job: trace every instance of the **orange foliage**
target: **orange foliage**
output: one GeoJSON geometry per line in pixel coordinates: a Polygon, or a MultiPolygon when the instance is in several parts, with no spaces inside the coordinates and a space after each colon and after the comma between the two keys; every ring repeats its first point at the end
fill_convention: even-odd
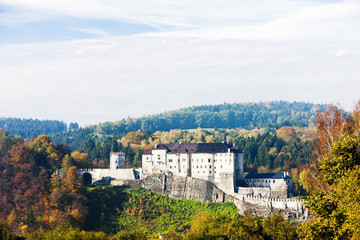
{"type": "MultiPolygon", "coordinates": [[[[316,126],[316,133],[315,146],[317,151],[317,155],[321,157],[328,153],[331,147],[343,134],[352,132],[353,121],[352,118],[341,109],[337,107],[333,106],[329,106],[324,112],[320,112],[317,117],[316,126]]],[[[358,114],[356,112],[356,117],[358,114]]]]}
{"type": "Polygon", "coordinates": [[[137,144],[141,144],[141,141],[145,139],[144,136],[144,134],[140,131],[142,130],[139,130],[135,132],[130,132],[126,134],[125,139],[125,140],[131,142],[129,143],[137,144]]]}
{"type": "Polygon", "coordinates": [[[277,132],[277,137],[287,142],[292,139],[293,139],[296,133],[294,128],[293,127],[289,127],[285,126],[283,127],[281,127],[277,132]]]}

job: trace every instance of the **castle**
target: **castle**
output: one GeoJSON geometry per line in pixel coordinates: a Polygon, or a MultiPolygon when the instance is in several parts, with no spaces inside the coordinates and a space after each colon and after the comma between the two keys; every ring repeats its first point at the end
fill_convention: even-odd
{"type": "Polygon", "coordinates": [[[144,151],[142,158],[142,169],[125,168],[125,153],[110,152],[110,169],[80,169],[79,172],[87,183],[92,183],[99,180],[131,180],[142,179],[153,174],[168,174],[186,178],[190,177],[210,181],[227,194],[234,194],[248,196],[278,197],[285,198],[289,195],[289,191],[292,187],[292,180],[287,173],[249,173],[243,180],[243,156],[237,145],[229,145],[225,143],[180,143],[176,144],[162,144],[156,145],[153,149],[144,151]],[[248,187],[239,187],[245,183],[248,187]]]}
{"type": "Polygon", "coordinates": [[[177,176],[197,178],[210,181],[226,192],[234,192],[236,187],[243,176],[243,156],[237,145],[228,145],[224,143],[180,143],[178,144],[162,144],[156,145],[154,149],[145,151],[142,156],[142,175],[168,173],[177,176]]]}
{"type": "Polygon", "coordinates": [[[237,146],[224,143],[181,143],[177,144],[157,144],[153,149],[144,151],[142,158],[142,169],[125,168],[125,153],[110,153],[110,169],[80,169],[79,173],[83,176],[84,181],[88,184],[101,180],[109,180],[111,185],[124,186],[140,186],[154,192],[176,198],[186,198],[216,202],[233,201],[240,210],[248,209],[250,204],[268,209],[276,208],[285,209],[291,209],[303,215],[305,209],[303,200],[288,199],[289,190],[292,186],[292,180],[287,173],[249,173],[243,179],[243,155],[237,146]],[[132,181],[139,179],[142,181],[132,181]],[[247,187],[239,187],[242,185],[247,187]]]}

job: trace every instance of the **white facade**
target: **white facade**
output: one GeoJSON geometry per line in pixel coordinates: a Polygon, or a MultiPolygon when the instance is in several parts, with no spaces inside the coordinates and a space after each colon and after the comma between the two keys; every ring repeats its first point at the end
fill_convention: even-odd
{"type": "Polygon", "coordinates": [[[281,190],[285,188],[288,189],[292,189],[293,185],[292,180],[289,176],[288,173],[258,173],[254,174],[250,173],[245,178],[245,182],[251,187],[256,187],[269,188],[272,190],[276,191],[281,190]]]}
{"type": "Polygon", "coordinates": [[[142,168],[143,174],[161,173],[170,172],[173,174],[178,176],[198,178],[211,181],[218,185],[219,185],[222,179],[219,174],[223,173],[232,174],[233,187],[242,178],[243,172],[243,154],[239,152],[237,146],[229,146],[223,143],[207,143],[198,144],[192,143],[188,144],[162,144],[149,151],[144,152],[142,159],[142,168]]]}
{"type": "Polygon", "coordinates": [[[111,152],[110,155],[110,170],[122,169],[125,168],[125,153],[119,152],[111,152]]]}

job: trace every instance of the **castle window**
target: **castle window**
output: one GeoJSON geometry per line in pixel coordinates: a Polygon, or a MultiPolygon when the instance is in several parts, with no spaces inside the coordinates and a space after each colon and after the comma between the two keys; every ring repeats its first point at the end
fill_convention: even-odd
{"type": "Polygon", "coordinates": [[[222,168],[222,164],[220,167],[222,168]]]}
{"type": "Polygon", "coordinates": [[[265,180],[265,183],[267,183],[267,180],[265,180]]]}
{"type": "Polygon", "coordinates": [[[208,162],[210,162],[210,159],[208,159],[208,162]]]}
{"type": "Polygon", "coordinates": [[[200,168],[198,166],[197,164],[197,168],[200,168]]]}
{"type": "Polygon", "coordinates": [[[211,171],[208,172],[211,173],[211,171]]]}
{"type": "Polygon", "coordinates": [[[207,168],[206,164],[204,167],[207,168]]]}
{"type": "Polygon", "coordinates": [[[203,162],[203,159],[201,159],[201,162],[203,162]]]}
{"type": "Polygon", "coordinates": [[[182,162],[185,162],[186,159],[184,158],[183,157],[182,162]]]}
{"type": "Polygon", "coordinates": [[[211,168],[211,165],[208,167],[211,168]]]}
{"type": "Polygon", "coordinates": [[[172,168],[172,166],[169,167],[172,168]]]}
{"type": "Polygon", "coordinates": [[[273,180],[273,183],[275,183],[275,180],[273,180]]]}
{"type": "Polygon", "coordinates": [[[180,159],[178,159],[178,162],[180,162],[180,159]]]}
{"type": "Polygon", "coordinates": [[[205,171],[202,172],[205,173],[205,171]]]}
{"type": "Polygon", "coordinates": [[[117,163],[117,161],[114,162],[117,163]]]}
{"type": "Polygon", "coordinates": [[[199,171],[198,172],[199,174],[199,171]]]}
{"type": "Polygon", "coordinates": [[[202,165],[199,167],[202,168],[202,165]]]}

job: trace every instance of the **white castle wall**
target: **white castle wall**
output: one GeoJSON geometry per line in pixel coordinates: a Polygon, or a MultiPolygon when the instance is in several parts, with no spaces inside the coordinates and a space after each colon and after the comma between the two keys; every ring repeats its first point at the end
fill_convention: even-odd
{"type": "Polygon", "coordinates": [[[159,174],[169,172],[177,176],[187,177],[188,176],[211,181],[217,185],[222,184],[224,187],[224,181],[228,183],[230,178],[224,179],[220,175],[225,173],[232,176],[232,181],[231,186],[227,186],[228,189],[234,189],[239,179],[242,179],[243,171],[243,154],[230,152],[230,148],[228,152],[216,153],[193,153],[189,154],[185,153],[167,153],[167,149],[153,149],[151,154],[142,154],[142,172],[144,175],[153,174],[159,174]]]}
{"type": "Polygon", "coordinates": [[[253,196],[270,197],[271,197],[271,189],[269,188],[261,188],[251,187],[253,188],[245,187],[238,187],[237,190],[237,195],[246,196],[250,195],[253,196]]]}
{"type": "Polygon", "coordinates": [[[114,169],[116,170],[108,169],[80,169],[79,172],[81,176],[85,173],[87,173],[91,174],[92,178],[92,182],[94,182],[100,180],[120,179],[127,180],[134,180],[138,178],[140,178],[139,177],[136,170],[132,169],[114,169]]]}
{"type": "Polygon", "coordinates": [[[233,196],[240,201],[258,205],[260,206],[277,208],[282,209],[290,209],[303,213],[306,211],[305,205],[305,200],[301,199],[283,198],[271,198],[255,196],[246,196],[235,194],[233,196]]]}

